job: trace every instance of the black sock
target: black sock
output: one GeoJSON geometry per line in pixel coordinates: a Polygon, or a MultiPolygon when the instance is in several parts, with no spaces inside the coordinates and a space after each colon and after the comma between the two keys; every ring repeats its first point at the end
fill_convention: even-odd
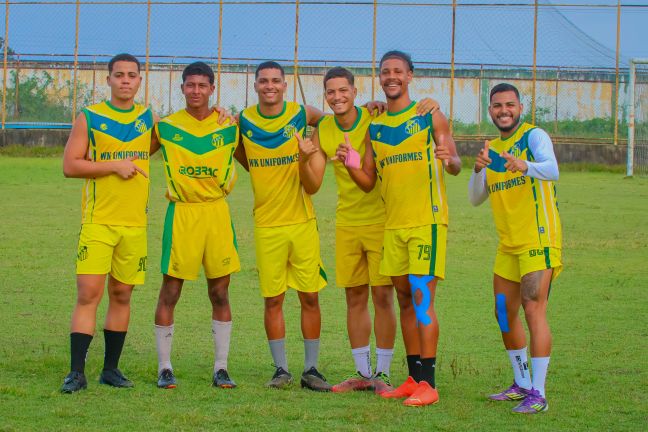
{"type": "Polygon", "coordinates": [[[435,389],[435,373],[436,357],[430,358],[421,358],[421,379],[426,381],[435,389]]]}
{"type": "Polygon", "coordinates": [[[407,355],[407,360],[409,375],[418,383],[421,379],[421,362],[420,355],[407,355]]]}
{"type": "Polygon", "coordinates": [[[104,328],[105,349],[104,366],[104,370],[117,369],[119,361],[127,332],[113,331],[104,328]]]}
{"type": "Polygon", "coordinates": [[[70,370],[75,372],[84,373],[85,366],[88,349],[93,337],[92,335],[73,332],[75,333],[70,333],[70,341],[71,363],[70,370]]]}

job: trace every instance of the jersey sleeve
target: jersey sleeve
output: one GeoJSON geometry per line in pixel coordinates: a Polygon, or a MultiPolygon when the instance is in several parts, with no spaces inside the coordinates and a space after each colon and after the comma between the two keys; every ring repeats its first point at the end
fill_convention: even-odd
{"type": "Polygon", "coordinates": [[[540,180],[553,181],[557,181],[559,177],[559,173],[557,161],[554,152],[552,141],[548,134],[542,129],[536,128],[529,133],[529,149],[533,157],[533,161],[527,161],[528,168],[525,175],[536,178],[540,180]]]}
{"type": "Polygon", "coordinates": [[[478,173],[472,172],[469,182],[468,193],[470,203],[474,206],[478,206],[488,199],[488,190],[486,182],[486,168],[484,168],[478,173]]]}

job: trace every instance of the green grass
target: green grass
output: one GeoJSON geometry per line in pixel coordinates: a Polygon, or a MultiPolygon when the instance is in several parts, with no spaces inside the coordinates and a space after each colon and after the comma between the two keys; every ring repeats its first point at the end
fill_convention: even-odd
{"type": "MultiPolygon", "coordinates": [[[[100,307],[96,338],[90,349],[87,370],[89,389],[79,394],[62,395],[57,392],[68,369],[69,319],[76,293],[74,267],[77,236],[79,227],[81,180],[63,179],[59,158],[0,158],[0,191],[6,198],[0,235],[0,315],[4,323],[0,336],[0,430],[258,430],[524,430],[641,430],[648,420],[645,399],[645,384],[648,380],[648,274],[645,267],[648,260],[648,178],[625,179],[619,174],[575,172],[563,173],[558,190],[565,235],[564,254],[565,271],[553,286],[549,310],[554,342],[547,389],[551,408],[545,415],[527,417],[510,414],[511,404],[486,402],[484,395],[511,383],[511,371],[493,315],[491,275],[496,240],[489,205],[471,209],[467,201],[468,170],[448,182],[451,217],[448,252],[447,279],[439,290],[436,303],[441,326],[438,373],[441,402],[437,406],[416,410],[366,394],[315,394],[296,388],[286,391],[271,391],[262,387],[273,371],[262,323],[262,301],[258,291],[253,247],[252,196],[248,175],[243,173],[229,201],[238,236],[243,270],[232,278],[231,290],[234,326],[229,370],[241,387],[230,392],[210,388],[213,351],[210,329],[210,309],[203,281],[188,283],[177,308],[173,360],[180,384],[175,391],[159,391],[155,386],[157,360],[153,332],[153,315],[160,283],[159,264],[163,213],[165,208],[163,176],[160,161],[153,162],[149,239],[149,274],[146,284],[136,289],[133,298],[131,327],[120,366],[137,385],[133,390],[117,390],[96,384],[102,363],[103,341],[100,330],[106,302],[100,307]]],[[[321,294],[323,322],[320,368],[331,381],[338,381],[353,370],[345,327],[344,291],[330,285],[321,294]]],[[[334,273],[334,188],[330,171],[316,200],[323,258],[332,282],[334,273]]],[[[291,291],[285,306],[289,363],[296,374],[303,363],[298,302],[291,291]]],[[[405,378],[404,350],[398,339],[391,376],[397,383],[405,378]]]]}

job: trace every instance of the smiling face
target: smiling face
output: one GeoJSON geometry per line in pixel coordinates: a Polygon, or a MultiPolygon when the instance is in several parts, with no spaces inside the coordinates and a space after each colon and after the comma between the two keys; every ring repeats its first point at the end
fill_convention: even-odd
{"type": "Polygon", "coordinates": [[[195,109],[207,107],[209,106],[209,97],[213,94],[215,87],[210,81],[209,77],[204,75],[188,75],[185,81],[182,85],[181,88],[185,97],[187,107],[195,109]]]}
{"type": "Polygon", "coordinates": [[[327,103],[336,116],[345,114],[354,108],[354,101],[357,94],[357,89],[344,77],[336,77],[327,80],[325,84],[325,95],[327,103]]]}
{"type": "Polygon", "coordinates": [[[514,91],[505,91],[493,94],[489,108],[489,113],[494,124],[502,132],[506,133],[516,129],[520,121],[521,114],[523,107],[514,91]]]}
{"type": "Polygon", "coordinates": [[[280,69],[268,68],[259,71],[254,84],[254,88],[258,95],[260,104],[265,105],[275,105],[283,102],[284,93],[288,87],[280,69]]]}
{"type": "Polygon", "coordinates": [[[380,83],[384,91],[386,98],[393,100],[398,99],[402,96],[407,94],[408,90],[408,86],[412,79],[413,75],[407,63],[403,60],[399,58],[388,58],[382,62],[380,73],[380,83]]]}
{"type": "Polygon", "coordinates": [[[129,101],[134,99],[141,83],[141,76],[136,63],[128,61],[118,61],[114,63],[112,71],[107,78],[107,83],[111,89],[111,94],[112,98],[123,101],[129,101]]]}

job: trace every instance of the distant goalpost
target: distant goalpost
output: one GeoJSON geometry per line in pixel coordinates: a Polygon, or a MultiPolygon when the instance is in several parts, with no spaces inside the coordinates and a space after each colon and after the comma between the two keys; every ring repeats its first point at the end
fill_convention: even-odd
{"type": "Polygon", "coordinates": [[[630,60],[629,80],[629,96],[627,154],[627,165],[626,172],[627,176],[632,176],[635,174],[644,175],[648,175],[648,58],[644,59],[635,58],[630,60]]]}

